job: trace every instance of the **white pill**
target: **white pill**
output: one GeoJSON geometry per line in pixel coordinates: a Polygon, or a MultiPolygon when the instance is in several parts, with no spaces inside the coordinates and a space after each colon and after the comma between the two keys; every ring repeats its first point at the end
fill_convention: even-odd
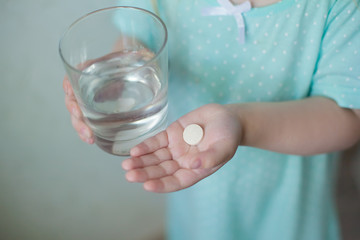
{"type": "Polygon", "coordinates": [[[196,124],[189,124],[184,130],[183,134],[183,138],[186,143],[190,145],[197,145],[202,140],[204,133],[203,129],[198,125],[196,124]]]}

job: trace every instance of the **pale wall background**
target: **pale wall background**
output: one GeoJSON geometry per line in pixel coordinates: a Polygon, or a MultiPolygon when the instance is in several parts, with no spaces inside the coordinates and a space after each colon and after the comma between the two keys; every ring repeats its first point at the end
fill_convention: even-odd
{"type": "MultiPolygon", "coordinates": [[[[154,194],[143,191],[141,185],[126,183],[121,165],[121,158],[106,154],[94,146],[90,146],[80,141],[71,126],[68,114],[64,104],[64,94],[62,88],[62,80],[65,73],[58,54],[58,41],[62,34],[70,23],[87,12],[100,8],[116,5],[116,0],[0,0],[0,187],[0,240],[7,240],[159,240],[164,230],[165,195],[154,194]]],[[[360,239],[359,225],[360,221],[360,179],[359,146],[345,155],[345,167],[340,173],[339,205],[344,233],[344,239],[360,239]]]]}
{"type": "Polygon", "coordinates": [[[62,88],[62,80],[65,73],[58,54],[58,41],[67,26],[80,16],[95,9],[116,5],[116,1],[103,0],[0,0],[0,176],[0,240],[80,240],[84,239],[89,240],[146,240],[157,239],[163,230],[164,222],[165,195],[154,194],[143,191],[142,186],[125,182],[120,158],[104,153],[95,146],[90,146],[80,141],[72,127],[64,102],[64,94],[62,88]]]}

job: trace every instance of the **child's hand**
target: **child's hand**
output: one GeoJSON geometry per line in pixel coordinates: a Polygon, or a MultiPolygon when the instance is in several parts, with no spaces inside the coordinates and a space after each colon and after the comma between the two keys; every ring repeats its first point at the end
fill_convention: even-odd
{"type": "MultiPolygon", "coordinates": [[[[77,101],[76,101],[73,89],[67,76],[65,76],[63,82],[63,86],[65,94],[65,104],[71,115],[71,121],[74,128],[82,140],[90,144],[92,144],[96,141],[93,133],[90,127],[86,125],[85,121],[77,101]]],[[[120,54],[132,54],[130,53],[123,52],[123,50],[129,49],[127,50],[142,51],[142,56],[146,56],[146,61],[154,57],[154,53],[145,47],[143,43],[142,43],[136,39],[130,37],[122,36],[114,45],[112,54],[107,55],[96,59],[92,59],[78,65],[77,68],[81,70],[87,67],[96,62],[104,60],[120,54]]],[[[103,91],[98,92],[94,100],[98,102],[102,102],[106,99],[116,98],[123,88],[123,83],[121,82],[109,85],[108,88],[101,89],[103,91]]]]}
{"type": "Polygon", "coordinates": [[[65,104],[71,115],[71,121],[74,128],[77,132],[82,140],[90,144],[94,144],[94,136],[89,126],[88,127],[84,121],[84,119],[82,113],[76,100],[74,94],[72,87],[67,77],[65,77],[63,81],[63,86],[65,93],[65,104]]]}
{"type": "Polygon", "coordinates": [[[154,192],[170,192],[180,190],[188,187],[194,184],[213,173],[230,160],[235,153],[241,138],[241,126],[235,115],[224,106],[220,105],[210,104],[202,107],[182,117],[172,124],[164,131],[146,140],[135,147],[131,151],[131,158],[124,160],[122,166],[127,172],[126,177],[129,182],[143,182],[146,190],[154,192]],[[204,137],[198,145],[194,146],[188,145],[183,139],[183,132],[185,127],[194,123],[200,125],[204,131],[204,137]]]}

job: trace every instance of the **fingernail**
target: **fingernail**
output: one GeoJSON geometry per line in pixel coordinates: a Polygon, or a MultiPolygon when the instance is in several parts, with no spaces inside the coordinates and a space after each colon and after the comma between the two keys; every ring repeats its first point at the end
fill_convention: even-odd
{"type": "Polygon", "coordinates": [[[87,130],[89,129],[83,128],[81,130],[81,135],[83,135],[86,139],[90,139],[91,137],[91,135],[89,131],[87,130]]]}
{"type": "Polygon", "coordinates": [[[197,160],[193,161],[191,165],[191,168],[194,169],[200,168],[201,164],[201,162],[198,158],[197,160]]]}
{"type": "Polygon", "coordinates": [[[69,95],[68,92],[68,86],[66,84],[64,87],[65,94],[68,95],[69,95]]]}
{"type": "Polygon", "coordinates": [[[72,113],[75,117],[79,118],[80,116],[79,112],[74,106],[72,109],[72,113]]]}
{"type": "Polygon", "coordinates": [[[95,141],[91,138],[87,138],[86,141],[88,144],[93,144],[94,142],[95,141]]]}
{"type": "Polygon", "coordinates": [[[71,87],[68,85],[66,85],[65,88],[65,92],[67,96],[71,96],[72,95],[71,92],[71,87]]]}

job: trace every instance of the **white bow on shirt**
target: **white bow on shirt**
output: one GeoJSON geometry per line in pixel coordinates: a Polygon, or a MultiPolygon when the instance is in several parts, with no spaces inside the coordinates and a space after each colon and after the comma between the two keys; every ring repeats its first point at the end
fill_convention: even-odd
{"type": "Polygon", "coordinates": [[[249,11],[251,8],[251,2],[247,1],[239,5],[234,5],[229,1],[231,0],[218,0],[218,3],[222,6],[220,7],[214,7],[204,8],[202,11],[202,15],[207,16],[229,15],[233,15],[235,17],[237,25],[239,32],[239,41],[242,45],[245,41],[245,27],[244,20],[242,14],[243,13],[249,11]]]}

